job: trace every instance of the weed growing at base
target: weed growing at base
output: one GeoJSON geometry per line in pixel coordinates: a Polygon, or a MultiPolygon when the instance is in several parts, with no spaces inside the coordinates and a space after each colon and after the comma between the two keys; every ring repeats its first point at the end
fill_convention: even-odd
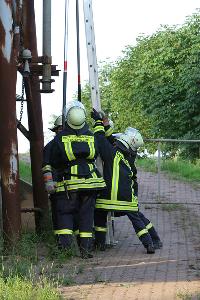
{"type": "Polygon", "coordinates": [[[58,249],[52,232],[39,236],[32,232],[27,232],[22,234],[21,239],[17,241],[5,249],[3,249],[3,241],[1,241],[0,248],[0,299],[14,299],[27,300],[31,299],[44,300],[55,300],[62,299],[58,289],[59,286],[72,285],[74,282],[73,278],[75,274],[73,271],[66,275],[65,274],[59,275],[59,268],[62,267],[62,263],[66,263],[74,254],[73,250],[68,252],[58,249]]]}

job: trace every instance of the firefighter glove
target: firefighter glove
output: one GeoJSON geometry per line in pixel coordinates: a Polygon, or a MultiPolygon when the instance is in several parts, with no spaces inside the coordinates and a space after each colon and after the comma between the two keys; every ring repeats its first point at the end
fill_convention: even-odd
{"type": "Polygon", "coordinates": [[[52,194],[55,193],[55,182],[53,180],[52,174],[51,172],[47,172],[43,175],[45,186],[45,190],[46,190],[48,194],[52,194]]]}
{"type": "Polygon", "coordinates": [[[48,194],[51,194],[55,193],[55,182],[51,181],[49,181],[45,183],[45,189],[48,194]]]}
{"type": "Polygon", "coordinates": [[[91,116],[94,120],[95,121],[102,120],[102,117],[99,112],[97,112],[93,107],[93,111],[91,112],[91,116]]]}

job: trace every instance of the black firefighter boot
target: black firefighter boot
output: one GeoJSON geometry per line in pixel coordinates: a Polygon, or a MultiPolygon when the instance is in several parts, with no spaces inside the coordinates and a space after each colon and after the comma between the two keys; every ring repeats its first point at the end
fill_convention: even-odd
{"type": "Polygon", "coordinates": [[[153,254],[155,253],[155,249],[153,243],[153,242],[149,233],[148,232],[142,235],[139,238],[141,241],[143,245],[147,250],[147,254],[153,254]]]}
{"type": "Polygon", "coordinates": [[[155,249],[153,244],[151,244],[153,243],[149,244],[146,246],[145,247],[147,250],[147,254],[154,254],[155,253],[155,249]]]}
{"type": "Polygon", "coordinates": [[[163,247],[163,244],[160,239],[157,232],[154,227],[153,225],[149,230],[148,228],[148,231],[152,239],[153,243],[155,249],[159,249],[163,247]]]}
{"type": "Polygon", "coordinates": [[[72,235],[62,234],[60,235],[58,235],[57,238],[58,247],[61,251],[63,249],[68,251],[72,251],[72,241],[73,243],[72,235]]]}
{"type": "Polygon", "coordinates": [[[143,235],[138,239],[140,239],[143,245],[146,249],[147,250],[147,254],[154,254],[155,252],[155,250],[153,242],[150,235],[148,234],[150,233],[147,233],[143,235]]]}
{"type": "Polygon", "coordinates": [[[159,249],[163,247],[163,242],[162,244],[161,240],[153,240],[153,244],[155,249],[159,249]]]}
{"type": "Polygon", "coordinates": [[[107,233],[103,232],[96,231],[95,234],[95,240],[94,244],[95,246],[95,250],[105,251],[106,249],[106,234],[107,233]]]}
{"type": "Polygon", "coordinates": [[[93,254],[92,256],[91,251],[92,238],[88,238],[82,237],[80,239],[80,248],[81,258],[84,259],[93,258],[93,254]]]}

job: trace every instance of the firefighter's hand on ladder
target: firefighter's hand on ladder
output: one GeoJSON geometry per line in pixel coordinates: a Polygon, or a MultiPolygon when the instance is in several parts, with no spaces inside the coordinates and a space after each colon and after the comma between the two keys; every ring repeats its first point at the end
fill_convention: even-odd
{"type": "Polygon", "coordinates": [[[102,120],[102,117],[100,113],[98,112],[93,108],[92,113],[91,111],[91,116],[94,121],[101,120],[102,120]]]}

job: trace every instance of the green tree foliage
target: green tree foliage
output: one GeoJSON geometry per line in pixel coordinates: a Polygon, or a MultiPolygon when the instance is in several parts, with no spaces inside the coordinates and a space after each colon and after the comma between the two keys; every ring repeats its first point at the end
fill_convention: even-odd
{"type": "MultiPolygon", "coordinates": [[[[100,89],[103,109],[109,113],[114,122],[117,131],[123,131],[128,125],[140,129],[144,137],[155,137],[189,139],[199,139],[200,137],[200,37],[200,15],[198,11],[186,19],[185,23],[181,26],[163,26],[154,34],[150,36],[143,36],[138,37],[136,46],[130,46],[126,48],[121,58],[116,63],[105,63],[100,69],[100,89]]],[[[187,147],[181,152],[179,148],[179,154],[187,155],[188,150],[193,157],[198,157],[199,151],[199,146],[193,143],[193,146],[187,147]]]]}

